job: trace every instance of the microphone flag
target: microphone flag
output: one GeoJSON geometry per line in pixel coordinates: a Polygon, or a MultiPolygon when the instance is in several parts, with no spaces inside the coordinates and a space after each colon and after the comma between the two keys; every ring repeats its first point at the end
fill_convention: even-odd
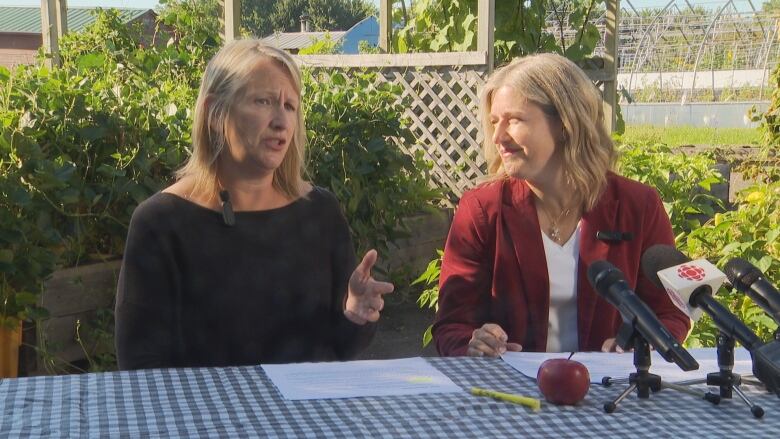
{"type": "Polygon", "coordinates": [[[686,313],[692,320],[697,321],[703,314],[702,309],[691,305],[689,299],[696,289],[705,285],[711,287],[711,295],[715,295],[726,279],[726,275],[714,265],[705,259],[698,259],[673,266],[657,272],[658,277],[670,298],[677,308],[686,313]]]}

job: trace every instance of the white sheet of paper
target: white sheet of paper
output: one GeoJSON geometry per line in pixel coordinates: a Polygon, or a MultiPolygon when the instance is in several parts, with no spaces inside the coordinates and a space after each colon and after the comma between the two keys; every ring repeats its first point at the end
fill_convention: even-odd
{"type": "MultiPolygon", "coordinates": [[[[706,378],[707,373],[718,372],[717,353],[715,348],[699,348],[688,350],[699,364],[699,370],[684,372],[674,363],[668,363],[656,351],[652,352],[650,372],[659,375],[665,381],[674,382],[706,378]]],[[[584,364],[588,369],[592,383],[600,383],[603,377],[608,376],[615,378],[627,378],[629,374],[636,371],[633,361],[633,353],[623,353],[579,352],[574,354],[572,359],[584,364]]],[[[570,353],[507,352],[501,357],[505,362],[518,371],[527,376],[535,379],[539,368],[543,361],[553,358],[568,358],[570,353]]],[[[736,348],[734,355],[734,365],[733,372],[742,375],[752,374],[752,362],[749,352],[743,348],[736,348]]]]}
{"type": "Polygon", "coordinates": [[[329,399],[372,396],[412,395],[431,393],[450,393],[464,391],[424,359],[419,357],[405,359],[379,360],[262,365],[264,371],[286,400],[329,399]]]}

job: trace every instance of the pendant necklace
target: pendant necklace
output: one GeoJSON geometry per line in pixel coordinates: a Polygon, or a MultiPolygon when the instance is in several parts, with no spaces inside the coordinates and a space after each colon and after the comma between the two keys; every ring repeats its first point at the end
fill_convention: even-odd
{"type": "Polygon", "coordinates": [[[554,241],[560,245],[562,239],[559,226],[558,225],[563,218],[567,217],[571,213],[571,209],[569,208],[562,209],[560,213],[556,219],[553,219],[547,212],[546,208],[542,208],[543,213],[550,223],[548,231],[548,236],[554,241]]]}

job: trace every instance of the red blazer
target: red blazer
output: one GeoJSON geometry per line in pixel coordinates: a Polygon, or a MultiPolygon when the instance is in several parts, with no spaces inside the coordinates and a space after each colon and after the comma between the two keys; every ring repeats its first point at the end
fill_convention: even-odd
{"type": "MultiPolygon", "coordinates": [[[[444,251],[440,280],[439,307],[433,327],[433,334],[439,354],[446,356],[465,355],[472,332],[486,323],[497,323],[507,332],[509,342],[520,343],[525,351],[544,351],[546,346],[549,306],[549,283],[546,259],[532,192],[524,181],[510,178],[483,185],[464,194],[456,211],[444,251]]],[[[640,258],[647,248],[656,244],[674,244],[671,225],[656,190],[640,183],[609,173],[606,189],[596,207],[583,215],[580,227],[580,243],[577,284],[579,351],[599,351],[606,338],[615,337],[622,320],[618,311],[594,292],[587,278],[587,267],[595,260],[606,259],[623,272],[628,283],[651,308],[679,341],[683,341],[691,326],[690,318],[675,307],[664,291],[654,286],[640,271],[640,258]],[[633,239],[616,242],[604,242],[596,238],[597,231],[617,231],[633,233],[633,239]]]]}

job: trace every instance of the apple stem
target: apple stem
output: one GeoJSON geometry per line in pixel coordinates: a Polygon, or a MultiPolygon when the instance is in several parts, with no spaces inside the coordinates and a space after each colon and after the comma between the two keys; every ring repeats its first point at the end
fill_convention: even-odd
{"type": "Polygon", "coordinates": [[[572,356],[573,356],[575,352],[571,352],[569,358],[568,356],[568,360],[570,360],[572,356]]]}

